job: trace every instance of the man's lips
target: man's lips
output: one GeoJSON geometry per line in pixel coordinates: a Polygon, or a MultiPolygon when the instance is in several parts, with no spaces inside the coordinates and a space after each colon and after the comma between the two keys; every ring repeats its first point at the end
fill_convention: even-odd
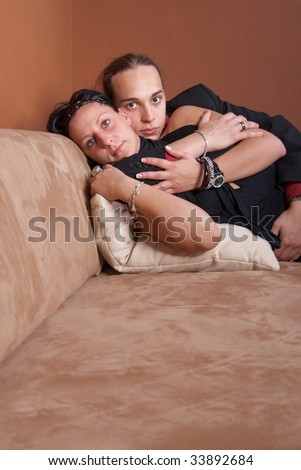
{"type": "Polygon", "coordinates": [[[158,133],[158,129],[160,128],[156,127],[155,128],[151,128],[143,129],[140,131],[143,135],[153,135],[158,133]]]}

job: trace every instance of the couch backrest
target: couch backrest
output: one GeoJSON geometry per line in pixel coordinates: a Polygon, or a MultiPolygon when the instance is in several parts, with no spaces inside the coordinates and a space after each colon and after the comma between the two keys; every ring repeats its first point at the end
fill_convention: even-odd
{"type": "Polygon", "coordinates": [[[35,328],[47,317],[57,309],[59,305],[89,278],[97,273],[101,268],[87,208],[89,207],[88,179],[90,172],[84,156],[77,146],[67,138],[43,132],[0,129],[0,191],[1,195],[0,212],[0,248],[1,256],[0,279],[0,360],[16,347],[35,328]]]}

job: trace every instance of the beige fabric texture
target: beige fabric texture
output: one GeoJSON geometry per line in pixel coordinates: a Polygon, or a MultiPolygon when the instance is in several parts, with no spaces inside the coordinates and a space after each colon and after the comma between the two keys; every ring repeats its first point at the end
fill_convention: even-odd
{"type": "Polygon", "coordinates": [[[55,311],[66,298],[87,279],[98,271],[100,267],[87,210],[88,199],[87,184],[89,168],[83,155],[69,139],[47,133],[1,129],[0,134],[0,164],[1,170],[0,191],[1,195],[0,216],[1,269],[0,274],[0,290],[1,300],[0,359],[20,343],[42,320],[55,311]]]}
{"type": "Polygon", "coordinates": [[[300,449],[301,445],[301,290],[301,269],[297,263],[284,263],[279,271],[246,271],[206,273],[159,273],[121,274],[102,271],[99,277],[91,278],[30,336],[0,367],[0,448],[5,449],[267,449],[300,449]]]}
{"type": "Polygon", "coordinates": [[[81,239],[91,232],[86,188],[89,169],[83,155],[69,139],[44,133],[25,131],[0,130],[1,197],[0,346],[3,359],[0,365],[0,449],[81,449],[85,450],[120,449],[238,449],[301,449],[301,308],[301,267],[299,263],[280,263],[280,269],[213,272],[158,272],[120,273],[107,266],[96,276],[102,265],[99,261],[95,240],[78,243],[73,237],[66,243],[64,219],[57,220],[55,232],[51,232],[49,209],[56,208],[56,216],[70,219],[69,234],[80,233],[81,239]],[[38,226],[57,239],[29,243],[28,236],[41,237],[38,226]],[[34,228],[28,224],[32,217],[44,217],[34,228]]]}
{"type": "Polygon", "coordinates": [[[129,273],[148,272],[158,272],[209,271],[260,270],[279,269],[279,264],[268,242],[260,237],[254,235],[247,229],[243,227],[225,224],[219,224],[223,240],[213,249],[199,254],[179,253],[178,250],[164,244],[152,241],[148,239],[143,241],[135,236],[131,223],[131,217],[125,204],[116,201],[110,202],[97,193],[91,200],[91,205],[96,241],[100,252],[110,266],[119,272],[129,273]]]}

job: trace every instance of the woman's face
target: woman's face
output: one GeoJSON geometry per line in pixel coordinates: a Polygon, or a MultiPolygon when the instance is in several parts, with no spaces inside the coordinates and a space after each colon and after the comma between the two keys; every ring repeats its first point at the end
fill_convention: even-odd
{"type": "Polygon", "coordinates": [[[103,164],[121,160],[123,158],[128,157],[138,152],[140,147],[140,142],[139,138],[132,129],[128,118],[121,113],[118,113],[109,106],[94,102],[84,105],[78,109],[70,119],[69,128],[69,136],[82,150],[86,155],[96,162],[103,164]]]}
{"type": "Polygon", "coordinates": [[[166,100],[162,82],[158,72],[154,66],[137,65],[134,69],[121,72],[112,77],[112,85],[114,92],[114,100],[117,107],[124,113],[130,117],[132,127],[137,134],[145,138],[156,140],[159,139],[165,126],[166,114],[166,100]]]}

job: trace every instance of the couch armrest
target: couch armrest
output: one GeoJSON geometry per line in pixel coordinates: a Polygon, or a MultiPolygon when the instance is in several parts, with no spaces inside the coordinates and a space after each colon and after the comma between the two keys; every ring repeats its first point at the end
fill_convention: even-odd
{"type": "Polygon", "coordinates": [[[1,309],[0,318],[0,360],[14,348],[86,280],[98,272],[101,267],[89,217],[87,184],[89,175],[89,168],[83,154],[76,145],[67,138],[44,132],[40,132],[2,129],[0,133],[0,157],[1,173],[0,186],[1,196],[0,217],[1,221],[0,236],[1,258],[0,281],[1,309]]]}

